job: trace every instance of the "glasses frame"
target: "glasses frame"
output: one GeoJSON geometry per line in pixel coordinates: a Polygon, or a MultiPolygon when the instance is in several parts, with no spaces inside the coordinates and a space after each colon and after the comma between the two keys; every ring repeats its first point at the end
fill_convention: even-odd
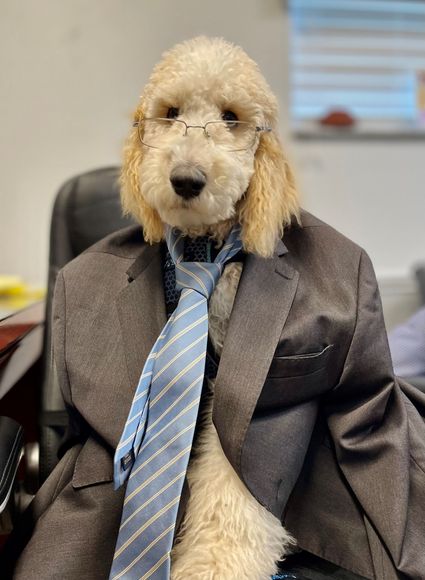
{"type": "MultiPolygon", "coordinates": [[[[143,118],[133,122],[132,127],[137,129],[139,140],[145,146],[156,149],[161,149],[163,148],[151,145],[144,142],[141,133],[141,124],[145,121],[165,121],[170,123],[170,127],[174,123],[179,123],[186,128],[182,137],[186,137],[190,128],[202,129],[206,138],[211,140],[211,137],[208,133],[207,129],[208,125],[212,125],[218,123],[222,124],[227,122],[224,120],[209,121],[203,125],[188,125],[184,120],[178,119],[173,119],[157,117],[153,117],[151,118],[143,118]]],[[[228,124],[234,123],[241,125],[249,125],[255,127],[255,132],[253,141],[249,146],[235,149],[225,149],[226,151],[231,152],[244,151],[249,149],[254,145],[256,136],[262,132],[271,132],[273,128],[269,127],[256,126],[252,123],[245,121],[227,121],[228,124]]]]}

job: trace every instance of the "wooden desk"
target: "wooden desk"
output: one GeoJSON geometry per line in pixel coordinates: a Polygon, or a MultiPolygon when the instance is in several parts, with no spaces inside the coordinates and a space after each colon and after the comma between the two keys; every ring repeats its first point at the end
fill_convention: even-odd
{"type": "Polygon", "coordinates": [[[0,319],[0,400],[15,385],[40,357],[42,351],[45,309],[45,301],[38,301],[27,307],[0,319]]]}

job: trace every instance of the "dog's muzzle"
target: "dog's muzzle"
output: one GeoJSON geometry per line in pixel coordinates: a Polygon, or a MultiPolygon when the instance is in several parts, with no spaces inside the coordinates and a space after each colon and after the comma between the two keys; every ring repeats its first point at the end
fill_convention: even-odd
{"type": "Polygon", "coordinates": [[[170,181],[176,194],[186,199],[190,199],[196,197],[200,194],[206,183],[207,179],[203,171],[195,167],[177,167],[171,172],[170,181]]]}

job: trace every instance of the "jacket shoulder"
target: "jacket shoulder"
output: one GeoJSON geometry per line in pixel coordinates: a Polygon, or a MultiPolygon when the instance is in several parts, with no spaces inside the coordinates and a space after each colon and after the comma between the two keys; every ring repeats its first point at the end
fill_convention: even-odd
{"type": "Polygon", "coordinates": [[[141,226],[135,225],[131,225],[110,234],[97,242],[85,250],[81,255],[96,253],[105,253],[124,258],[133,259],[137,257],[141,249],[146,243],[143,238],[143,234],[141,226]]]}
{"type": "Polygon", "coordinates": [[[330,225],[309,212],[302,210],[300,216],[301,220],[301,224],[293,224],[288,232],[289,236],[300,237],[306,243],[308,238],[314,241],[320,250],[320,246],[328,251],[332,251],[332,244],[336,244],[336,246],[339,250],[343,249],[352,254],[358,255],[364,252],[363,248],[330,225]]]}
{"type": "Polygon", "coordinates": [[[310,268],[322,275],[326,273],[336,280],[356,279],[359,270],[362,254],[368,256],[363,248],[330,225],[303,209],[300,216],[301,224],[293,223],[285,233],[283,240],[291,255],[294,267],[303,269],[310,268]]]}
{"type": "Polygon", "coordinates": [[[126,271],[139,255],[146,244],[143,238],[142,228],[136,225],[132,225],[112,233],[97,242],[88,248],[65,265],[60,271],[68,278],[84,274],[91,271],[103,271],[105,274],[113,272],[126,271]]]}

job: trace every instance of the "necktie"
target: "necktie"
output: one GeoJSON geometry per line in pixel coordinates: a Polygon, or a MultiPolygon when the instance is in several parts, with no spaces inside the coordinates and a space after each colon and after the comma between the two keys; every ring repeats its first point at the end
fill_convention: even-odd
{"type": "Polygon", "coordinates": [[[179,502],[190,455],[204,378],[208,325],[208,301],[227,261],[241,249],[240,225],[233,228],[213,263],[184,262],[184,237],[177,229],[166,226],[166,239],[168,248],[176,267],[176,288],[181,291],[178,306],[167,322],[146,360],[114,460],[114,478],[116,489],[128,479],[121,521],[109,579],[143,579],[168,580],[170,573],[170,557],[179,502]]]}

